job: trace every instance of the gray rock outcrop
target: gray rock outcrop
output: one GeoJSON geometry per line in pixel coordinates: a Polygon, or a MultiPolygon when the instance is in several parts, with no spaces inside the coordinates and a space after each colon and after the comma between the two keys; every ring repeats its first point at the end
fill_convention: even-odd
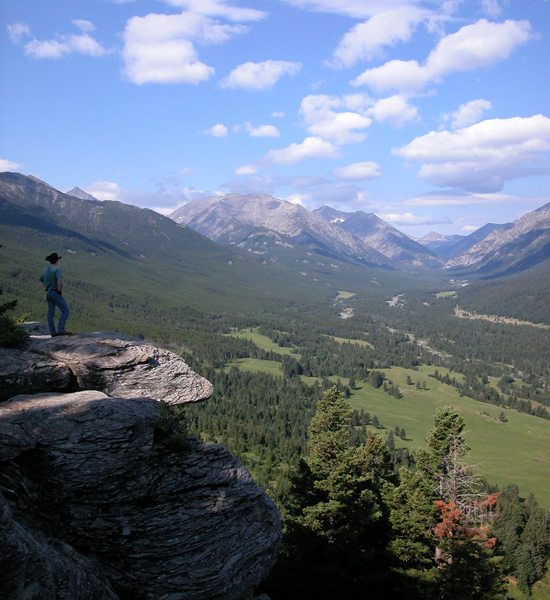
{"type": "MultiPolygon", "coordinates": [[[[276,560],[281,538],[280,520],[275,503],[255,484],[246,468],[222,446],[203,442],[190,435],[186,449],[176,451],[160,440],[155,421],[163,393],[174,403],[193,402],[211,395],[211,385],[194,373],[179,357],[149,345],[111,334],[90,334],[61,338],[47,338],[35,330],[23,361],[45,362],[45,358],[68,369],[70,375],[55,381],[64,391],[16,395],[0,406],[0,600],[96,599],[199,600],[213,599],[242,600],[249,597],[276,560]]],[[[14,364],[15,354],[1,350],[0,361],[14,364]]],[[[32,378],[19,378],[36,392],[32,378]]]]}
{"type": "Polygon", "coordinates": [[[33,353],[10,349],[0,349],[0,403],[22,392],[30,393],[68,389],[71,377],[71,371],[67,365],[46,356],[40,357],[33,353]]]}
{"type": "Polygon", "coordinates": [[[170,352],[147,343],[137,341],[123,335],[106,332],[77,334],[52,338],[44,324],[28,323],[25,328],[32,335],[26,352],[0,349],[0,401],[18,394],[42,391],[65,391],[100,390],[111,396],[127,398],[150,398],[172,404],[203,401],[212,395],[213,389],[211,383],[193,372],[181,358],[170,352]]]}
{"type": "Polygon", "coordinates": [[[47,538],[39,532],[31,533],[13,520],[10,506],[0,492],[0,562],[2,569],[0,577],[2,587],[0,597],[8,599],[28,600],[35,599],[45,600],[56,599],[69,600],[76,598],[83,600],[93,600],[100,598],[107,600],[116,600],[118,597],[107,580],[100,575],[89,563],[70,546],[47,538]]]}

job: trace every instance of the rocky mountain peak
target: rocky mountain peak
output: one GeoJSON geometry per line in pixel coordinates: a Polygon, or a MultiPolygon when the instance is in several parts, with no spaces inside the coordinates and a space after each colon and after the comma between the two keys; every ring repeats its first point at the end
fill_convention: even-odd
{"type": "Polygon", "coordinates": [[[455,238],[460,236],[450,236],[438,233],[434,231],[432,231],[427,234],[421,238],[416,240],[423,245],[427,245],[431,242],[444,242],[449,241],[449,238],[455,238]]]}
{"type": "Polygon", "coordinates": [[[326,205],[312,211],[314,214],[318,215],[328,222],[333,223],[343,223],[346,219],[350,217],[350,213],[348,213],[335,209],[330,206],[326,205]]]}
{"type": "Polygon", "coordinates": [[[77,187],[73,187],[72,189],[67,192],[66,191],[67,195],[69,195],[79,199],[94,201],[99,201],[94,196],[88,193],[77,187]]]}
{"type": "Polygon", "coordinates": [[[327,221],[321,216],[297,204],[263,194],[242,195],[238,194],[229,194],[222,197],[210,197],[190,202],[170,215],[179,225],[186,225],[213,240],[225,243],[238,244],[250,236],[253,228],[264,228],[275,232],[288,238],[288,243],[315,247],[336,257],[359,262],[385,266],[389,263],[384,256],[352,234],[327,221]]]}
{"type": "Polygon", "coordinates": [[[357,211],[348,217],[339,227],[359,237],[362,241],[398,263],[416,268],[421,267],[437,267],[441,266],[441,260],[432,252],[373,213],[366,213],[362,211],[357,211]]]}
{"type": "Polygon", "coordinates": [[[482,229],[487,232],[482,239],[460,254],[447,262],[446,268],[473,268],[477,271],[484,271],[498,270],[501,274],[522,271],[550,258],[550,203],[522,216],[511,224],[499,225],[488,224],[482,229]]]}

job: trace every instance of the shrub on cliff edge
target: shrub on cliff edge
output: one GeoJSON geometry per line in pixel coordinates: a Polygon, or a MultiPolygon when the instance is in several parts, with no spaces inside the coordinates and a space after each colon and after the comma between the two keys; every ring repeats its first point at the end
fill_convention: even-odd
{"type": "MultiPolygon", "coordinates": [[[[17,326],[19,321],[4,313],[15,308],[17,304],[17,300],[12,301],[0,304],[0,347],[7,348],[13,348],[22,346],[28,338],[27,332],[17,326]]],[[[3,293],[0,287],[0,295],[3,293]]]]}
{"type": "Polygon", "coordinates": [[[174,452],[179,452],[183,450],[187,447],[189,422],[184,415],[182,407],[178,406],[170,405],[164,402],[160,402],[158,413],[154,421],[155,429],[154,437],[155,441],[163,445],[170,450],[174,452]]]}

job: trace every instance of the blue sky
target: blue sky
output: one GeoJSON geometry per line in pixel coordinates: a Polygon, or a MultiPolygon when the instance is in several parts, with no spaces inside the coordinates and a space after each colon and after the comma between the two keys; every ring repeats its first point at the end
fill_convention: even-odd
{"type": "Polygon", "coordinates": [[[507,222],[550,201],[550,2],[546,0],[120,0],[20,0],[4,4],[1,12],[0,169],[34,175],[63,191],[76,185],[100,199],[115,199],[168,213],[188,200],[211,194],[262,192],[300,203],[311,209],[327,204],[342,210],[372,212],[414,237],[430,232],[467,234],[487,222],[507,222]]]}

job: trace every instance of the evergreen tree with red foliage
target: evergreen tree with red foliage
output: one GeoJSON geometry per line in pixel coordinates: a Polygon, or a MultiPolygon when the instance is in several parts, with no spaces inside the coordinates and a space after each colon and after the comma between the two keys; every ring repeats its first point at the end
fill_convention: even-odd
{"type": "Polygon", "coordinates": [[[464,421],[452,407],[439,409],[434,420],[434,425],[427,438],[428,448],[416,454],[417,468],[415,472],[401,471],[401,484],[393,493],[389,501],[392,507],[390,518],[394,533],[391,548],[401,567],[401,573],[408,579],[411,590],[409,597],[430,598],[450,597],[454,600],[493,600],[504,598],[504,582],[500,566],[501,559],[492,553],[496,540],[490,534],[498,494],[489,495],[483,492],[483,480],[465,460],[470,450],[464,440],[464,421]]]}

